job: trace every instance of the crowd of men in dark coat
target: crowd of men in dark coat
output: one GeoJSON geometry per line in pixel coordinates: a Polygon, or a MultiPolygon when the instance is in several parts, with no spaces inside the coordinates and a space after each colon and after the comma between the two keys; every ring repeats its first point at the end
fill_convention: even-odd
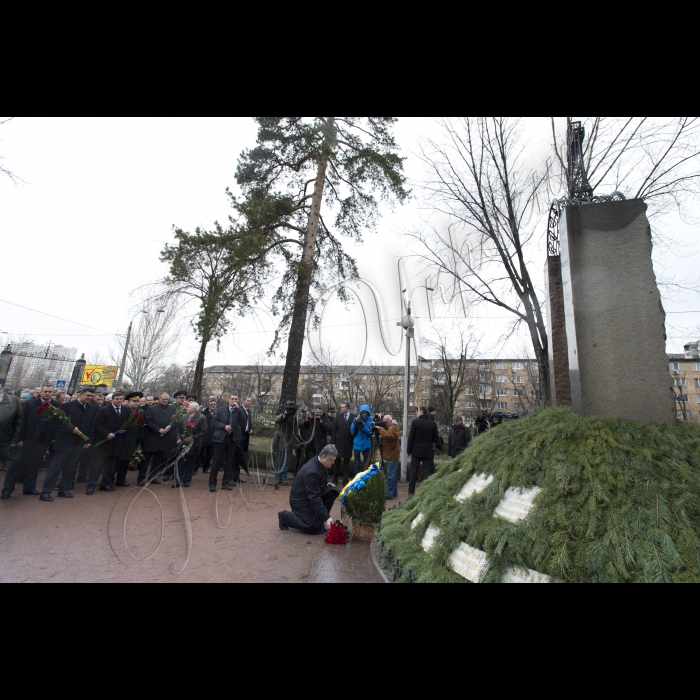
{"type": "Polygon", "coordinates": [[[44,387],[35,398],[28,397],[21,401],[0,388],[0,461],[8,465],[1,498],[8,501],[20,482],[24,496],[39,496],[42,502],[53,502],[53,497],[72,499],[76,484],[86,484],[86,495],[92,496],[99,486],[100,491],[111,492],[132,486],[125,480],[139,447],[142,453],[138,474],[138,486],[157,485],[174,479],[174,488],[190,487],[193,476],[200,468],[210,476],[210,491],[217,491],[220,468],[224,471],[222,489],[231,490],[241,481],[241,471],[247,471],[247,454],[253,427],[249,397],[239,404],[238,397],[231,397],[228,406],[220,408],[214,400],[203,410],[186,392],[175,392],[174,397],[164,393],[157,402],[139,392],[117,392],[101,401],[93,388],[85,388],[71,401],[64,402],[62,396],[57,397],[52,387],[44,387]],[[45,406],[51,406],[66,415],[63,421],[53,417],[45,406]],[[38,477],[42,465],[48,468],[42,487],[38,491],[38,477]]]}

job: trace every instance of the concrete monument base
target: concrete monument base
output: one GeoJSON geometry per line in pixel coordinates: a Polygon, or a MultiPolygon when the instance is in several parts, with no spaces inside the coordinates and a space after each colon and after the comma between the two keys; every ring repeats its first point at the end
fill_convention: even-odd
{"type": "Polygon", "coordinates": [[[671,424],[676,420],[676,409],[666,351],[665,315],[653,268],[651,229],[646,215],[647,205],[641,200],[624,201],[565,207],[560,223],[562,280],[563,284],[572,404],[575,411],[583,417],[609,418],[671,424]]]}

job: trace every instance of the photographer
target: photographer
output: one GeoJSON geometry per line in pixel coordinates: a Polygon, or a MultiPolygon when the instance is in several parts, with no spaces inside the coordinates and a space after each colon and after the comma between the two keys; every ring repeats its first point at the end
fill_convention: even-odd
{"type": "Polygon", "coordinates": [[[282,406],[282,412],[275,421],[278,432],[278,438],[276,441],[275,467],[276,481],[276,490],[287,485],[287,481],[296,442],[295,433],[295,418],[298,408],[295,402],[287,401],[282,406]]]}
{"type": "Polygon", "coordinates": [[[491,426],[488,420],[487,414],[483,410],[478,414],[475,425],[478,437],[483,434],[489,430],[491,426]]]}
{"type": "Polygon", "coordinates": [[[391,501],[398,497],[398,472],[401,448],[400,447],[400,434],[399,427],[394,422],[392,416],[388,415],[375,425],[375,430],[381,438],[381,449],[382,459],[387,462],[387,500],[391,501]]]}
{"type": "Polygon", "coordinates": [[[313,449],[314,453],[311,457],[319,455],[328,444],[328,439],[331,429],[330,420],[328,416],[324,413],[323,409],[319,408],[316,410],[315,423],[316,421],[314,436],[313,449]]]}
{"type": "Polygon", "coordinates": [[[356,474],[360,474],[368,468],[372,452],[372,438],[374,431],[374,425],[369,406],[363,405],[360,409],[360,415],[354,422],[351,427],[351,434],[354,438],[354,444],[355,466],[356,474]]]}

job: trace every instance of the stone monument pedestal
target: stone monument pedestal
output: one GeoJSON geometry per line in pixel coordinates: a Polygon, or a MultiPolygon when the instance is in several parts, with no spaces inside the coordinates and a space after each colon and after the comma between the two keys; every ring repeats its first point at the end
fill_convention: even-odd
{"type": "Polygon", "coordinates": [[[609,418],[671,424],[676,420],[676,409],[666,351],[665,315],[653,268],[651,229],[646,215],[647,207],[641,199],[565,207],[560,222],[562,278],[572,406],[581,417],[609,418]]]}

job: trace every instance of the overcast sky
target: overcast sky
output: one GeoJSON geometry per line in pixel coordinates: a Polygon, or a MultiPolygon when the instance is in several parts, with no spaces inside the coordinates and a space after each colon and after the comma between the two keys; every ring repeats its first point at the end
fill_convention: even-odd
{"type": "MultiPolygon", "coordinates": [[[[124,333],[138,300],[129,295],[132,290],[166,273],[158,258],[174,224],[188,230],[226,220],[229,213],[225,187],[235,188],[234,175],[239,152],[255,143],[256,129],[251,117],[22,117],[0,128],[0,151],[5,165],[25,181],[15,186],[6,178],[0,179],[0,228],[2,244],[0,283],[0,332],[75,347],[90,360],[98,355],[106,359],[113,334],[124,333]],[[40,315],[38,311],[65,319],[72,323],[40,315]]],[[[389,315],[399,313],[392,280],[386,280],[387,258],[399,254],[402,245],[399,233],[422,219],[417,199],[396,213],[387,213],[380,225],[381,243],[374,237],[355,251],[364,277],[376,281],[382,295],[388,295],[389,315]]],[[[235,320],[235,333],[224,342],[221,354],[211,351],[207,364],[243,363],[269,344],[275,321],[235,320]]],[[[667,220],[689,247],[675,256],[664,254],[666,271],[680,278],[697,276],[699,228],[667,220]]],[[[400,118],[397,136],[406,156],[409,177],[421,179],[421,163],[410,155],[419,137],[437,133],[431,117],[400,118]]],[[[700,313],[670,315],[669,350],[678,352],[700,324],[700,313]]],[[[357,308],[335,314],[333,325],[352,349],[365,342],[357,327],[362,320],[357,308]]],[[[173,351],[173,359],[183,363],[196,356],[197,345],[191,332],[173,351]]],[[[698,295],[665,301],[668,312],[700,311],[698,295]]],[[[472,323],[494,340],[494,325],[508,323],[483,311],[472,323]]],[[[518,348],[510,347],[501,351],[511,355],[518,348]]]]}

